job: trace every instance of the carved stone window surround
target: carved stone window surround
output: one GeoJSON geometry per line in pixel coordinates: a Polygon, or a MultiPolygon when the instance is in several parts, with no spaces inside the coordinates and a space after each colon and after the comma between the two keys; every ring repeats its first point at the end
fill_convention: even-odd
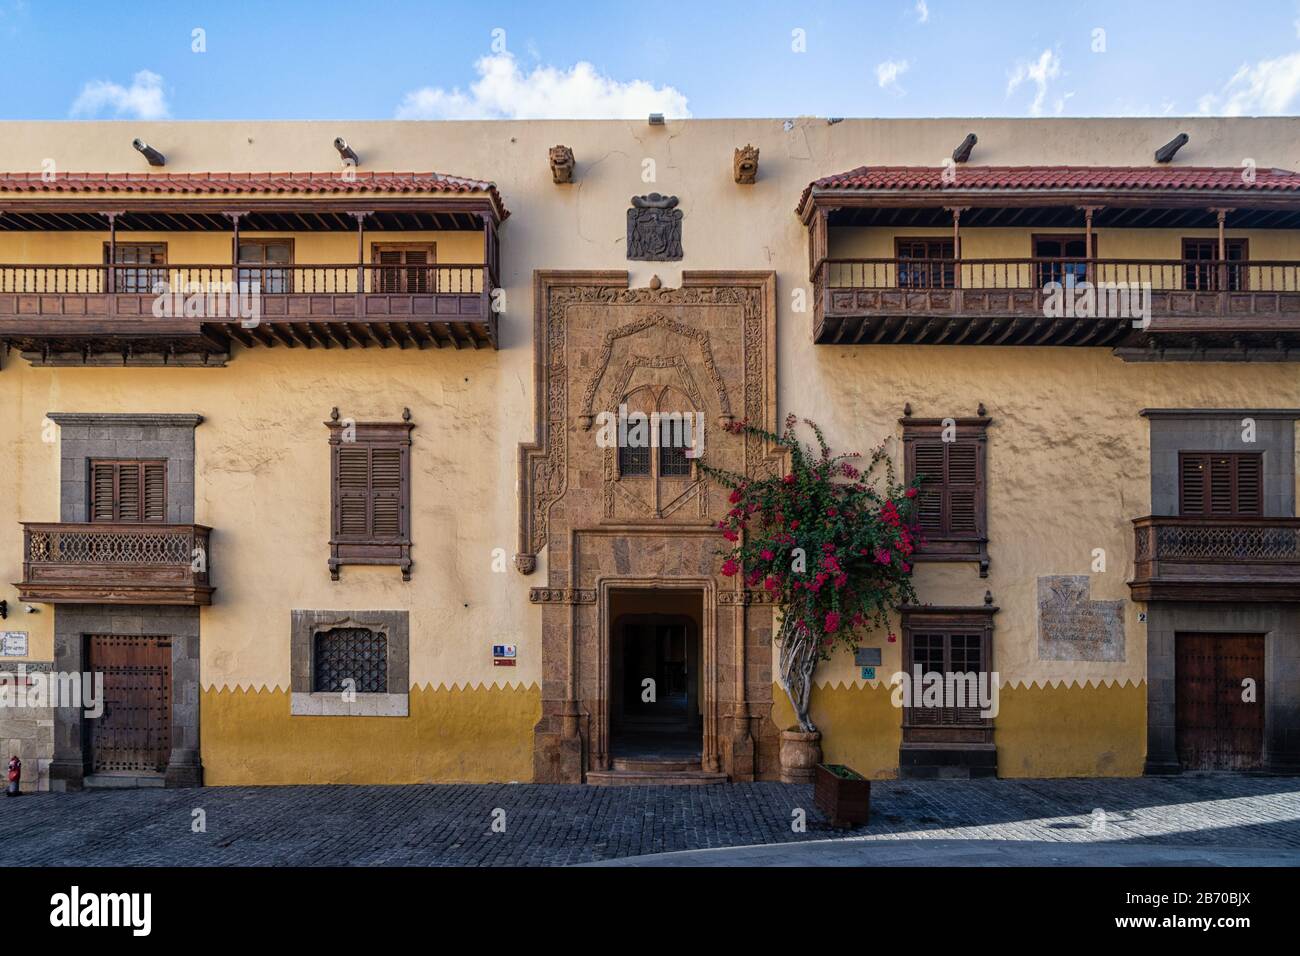
{"type": "Polygon", "coordinates": [[[295,610],[291,611],[291,716],[349,716],[406,717],[409,713],[409,612],[394,610],[295,610]],[[312,691],[315,660],[316,634],[338,628],[363,628],[385,634],[387,646],[387,693],[354,693],[355,700],[345,700],[342,693],[320,693],[312,691]]]}

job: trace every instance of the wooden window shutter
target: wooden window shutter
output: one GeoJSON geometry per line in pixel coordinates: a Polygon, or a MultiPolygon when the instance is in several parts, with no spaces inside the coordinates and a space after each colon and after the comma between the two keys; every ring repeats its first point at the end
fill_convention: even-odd
{"type": "Polygon", "coordinates": [[[946,444],[947,457],[945,482],[947,498],[945,520],[947,534],[975,534],[979,532],[978,499],[980,486],[977,457],[978,449],[974,443],[958,441],[946,444]]]}
{"type": "Polygon", "coordinates": [[[1262,456],[1256,454],[1236,456],[1236,484],[1235,491],[1236,513],[1243,516],[1262,516],[1262,456]]]}
{"type": "Polygon", "coordinates": [[[110,522],[116,520],[116,466],[110,462],[92,462],[91,467],[91,489],[90,518],[92,522],[103,521],[110,522]]]}
{"type": "Polygon", "coordinates": [[[400,447],[371,447],[370,452],[371,474],[370,488],[371,534],[375,537],[399,537],[404,533],[401,494],[404,481],[402,471],[403,452],[400,447]]]}
{"type": "Polygon", "coordinates": [[[1209,455],[1180,455],[1180,515],[1197,516],[1206,514],[1205,495],[1209,455]]]}
{"type": "Polygon", "coordinates": [[[1186,516],[1229,517],[1262,515],[1262,456],[1257,453],[1243,454],[1221,453],[1181,453],[1179,460],[1179,513],[1186,516]]]}
{"type": "Polygon", "coordinates": [[[332,515],[330,569],[335,580],[342,564],[393,564],[402,567],[404,579],[409,579],[410,563],[410,423],[356,423],[349,426],[356,431],[344,441],[344,426],[335,421],[326,423],[331,429],[332,515]]]}
{"type": "Polygon", "coordinates": [[[910,474],[922,476],[922,483],[918,493],[918,519],[921,529],[928,534],[944,534],[944,522],[943,496],[946,477],[946,453],[943,443],[917,441],[914,447],[914,471],[910,474]]]}
{"type": "Polygon", "coordinates": [[[337,452],[336,503],[336,535],[345,536],[366,537],[369,533],[369,498],[370,490],[369,467],[370,447],[353,443],[339,448],[337,452]]]}
{"type": "Polygon", "coordinates": [[[424,293],[436,291],[433,266],[436,261],[436,249],[434,244],[374,245],[372,256],[374,263],[385,268],[378,269],[378,283],[380,291],[387,293],[424,293]]]}
{"type": "Polygon", "coordinates": [[[164,462],[144,462],[142,466],[142,520],[162,522],[166,520],[166,466],[164,462]]]}
{"type": "Polygon", "coordinates": [[[166,522],[166,462],[137,460],[93,460],[90,464],[90,498],[88,510],[91,522],[166,522]]]}
{"type": "MultiPolygon", "coordinates": [[[[380,287],[382,292],[389,293],[401,292],[402,278],[400,270],[393,268],[385,268],[380,270],[380,287]]],[[[400,250],[392,249],[378,250],[377,261],[379,265],[387,267],[395,267],[403,264],[403,257],[400,250]]]]}
{"type": "Polygon", "coordinates": [[[987,574],[986,472],[985,460],[988,419],[981,408],[981,417],[960,419],[900,419],[903,429],[905,478],[910,483],[920,478],[913,516],[924,538],[913,554],[913,560],[978,561],[982,577],[987,574]]]}

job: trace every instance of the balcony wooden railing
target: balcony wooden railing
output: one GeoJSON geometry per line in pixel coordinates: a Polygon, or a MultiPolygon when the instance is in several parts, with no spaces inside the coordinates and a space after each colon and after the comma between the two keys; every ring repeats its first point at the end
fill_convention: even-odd
{"type": "Polygon", "coordinates": [[[56,264],[0,264],[0,341],[39,361],[62,365],[88,362],[93,355],[122,356],[124,364],[137,357],[145,364],[177,361],[176,356],[188,356],[187,364],[223,363],[233,341],[245,346],[330,347],[495,347],[497,322],[490,297],[496,283],[494,265],[454,263],[423,265],[336,264],[244,265],[187,263],[150,265],[56,264]],[[256,322],[247,321],[256,308],[256,322]]]}
{"type": "Polygon", "coordinates": [[[1243,518],[1149,516],[1135,519],[1135,568],[1133,580],[1129,582],[1134,600],[1249,601],[1300,601],[1300,518],[1267,517],[1243,518]]]}
{"type": "Polygon", "coordinates": [[[23,580],[17,584],[21,601],[80,604],[207,605],[211,603],[208,564],[210,527],[190,524],[110,523],[24,523],[23,580]]]}
{"type": "Polygon", "coordinates": [[[163,292],[207,291],[215,286],[255,289],[263,295],[305,294],[355,294],[359,289],[366,294],[389,294],[476,295],[484,292],[485,266],[481,264],[386,265],[306,264],[260,266],[197,264],[119,265],[59,264],[0,264],[0,293],[35,294],[131,294],[152,295],[163,292]]]}
{"type": "Polygon", "coordinates": [[[1138,310],[1149,307],[1150,323],[1139,326],[1154,333],[1294,333],[1300,330],[1300,262],[1279,261],[1157,260],[1079,258],[966,259],[823,259],[812,273],[816,303],[816,341],[846,343],[1092,345],[1114,345],[1131,336],[1138,310]],[[1070,305],[1062,316],[1052,315],[1053,282],[1069,287],[1087,281],[1097,288],[1092,315],[1079,315],[1070,305]]]}

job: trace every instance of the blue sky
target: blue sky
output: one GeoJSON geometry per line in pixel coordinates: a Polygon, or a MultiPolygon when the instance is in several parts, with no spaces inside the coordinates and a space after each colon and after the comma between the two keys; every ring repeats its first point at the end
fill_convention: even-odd
{"type": "Polygon", "coordinates": [[[352,119],[595,116],[643,116],[654,109],[675,116],[1091,116],[1223,114],[1295,114],[1300,108],[1300,6],[1293,0],[1224,2],[1141,0],[1119,2],[896,0],[869,2],[611,2],[525,3],[296,0],[104,3],[0,0],[0,58],[5,75],[0,119],[124,118],[129,119],[352,119]],[[194,52],[196,28],[206,51],[194,52]]]}

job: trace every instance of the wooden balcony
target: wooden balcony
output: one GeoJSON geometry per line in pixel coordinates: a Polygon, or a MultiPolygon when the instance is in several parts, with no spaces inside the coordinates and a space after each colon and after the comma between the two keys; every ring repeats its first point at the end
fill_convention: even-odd
{"type": "Polygon", "coordinates": [[[58,604],[209,605],[214,588],[209,584],[208,564],[210,528],[199,525],[125,523],[24,523],[23,581],[16,584],[22,601],[58,604]]]}
{"type": "Polygon", "coordinates": [[[1300,262],[1080,259],[891,259],[825,259],[814,269],[815,342],[825,344],[893,344],[1110,347],[1126,358],[1271,358],[1300,357],[1300,262]],[[1097,291],[1084,308],[1085,280],[1097,291]],[[1052,283],[1067,283],[1061,294],[1052,283]]]}
{"type": "Polygon", "coordinates": [[[1275,601],[1300,602],[1300,518],[1238,518],[1149,516],[1135,519],[1135,572],[1130,584],[1133,601],[1219,601],[1250,602],[1275,601]]]}
{"type": "Polygon", "coordinates": [[[496,348],[498,323],[490,305],[495,271],[484,264],[444,264],[416,266],[338,264],[255,267],[203,264],[124,266],[74,264],[70,265],[0,265],[0,341],[20,351],[35,364],[223,364],[234,342],[246,347],[330,348],[496,348]]]}

